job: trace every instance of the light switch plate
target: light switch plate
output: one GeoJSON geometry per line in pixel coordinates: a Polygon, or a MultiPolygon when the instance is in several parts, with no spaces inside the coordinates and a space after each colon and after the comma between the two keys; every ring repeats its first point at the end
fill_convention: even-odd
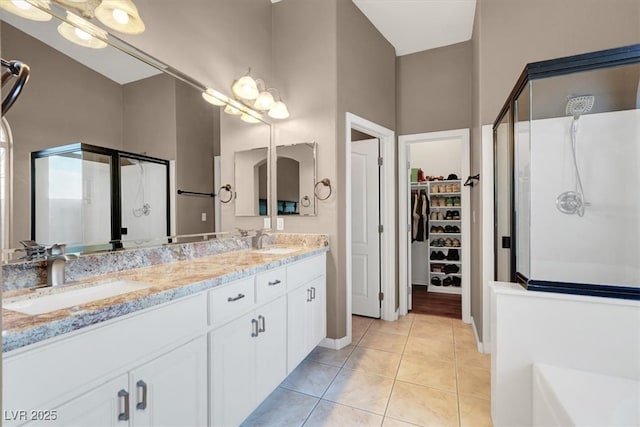
{"type": "Polygon", "coordinates": [[[206,222],[207,218],[207,216],[206,212],[202,212],[201,214],[201,218],[202,222],[206,222]]]}
{"type": "Polygon", "coordinates": [[[263,219],[263,228],[266,229],[270,229],[271,227],[271,222],[270,218],[267,217],[263,219]]]}
{"type": "Polygon", "coordinates": [[[284,219],[282,218],[277,218],[277,230],[280,231],[284,230],[284,219]]]}

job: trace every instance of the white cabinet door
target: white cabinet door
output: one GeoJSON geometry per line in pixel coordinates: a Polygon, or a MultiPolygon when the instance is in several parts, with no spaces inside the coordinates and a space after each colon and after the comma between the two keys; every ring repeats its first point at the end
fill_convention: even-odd
{"type": "Polygon", "coordinates": [[[33,421],[24,426],[36,426],[85,427],[89,426],[102,427],[124,427],[129,426],[129,418],[132,409],[129,405],[128,388],[128,375],[124,374],[98,387],[87,392],[63,405],[52,410],[48,415],[55,416],[55,421],[51,417],[46,420],[37,420],[38,410],[34,413],[27,413],[26,416],[33,421]]]}
{"type": "Polygon", "coordinates": [[[258,321],[259,333],[256,342],[256,398],[259,403],[270,394],[287,375],[287,333],[286,298],[282,296],[276,300],[256,310],[255,314],[258,321]]]}
{"type": "Polygon", "coordinates": [[[287,373],[293,371],[298,364],[307,356],[308,352],[307,336],[308,334],[308,318],[310,295],[310,289],[306,286],[301,286],[288,293],[287,298],[287,334],[288,338],[287,347],[287,373]]]}
{"type": "Polygon", "coordinates": [[[212,412],[211,417],[211,424],[215,426],[237,426],[255,409],[255,347],[256,337],[252,336],[257,330],[257,323],[252,312],[225,325],[215,330],[210,333],[209,352],[211,360],[210,383],[212,412]]]}
{"type": "Polygon", "coordinates": [[[326,336],[326,280],[324,275],[310,282],[308,286],[311,291],[310,313],[308,321],[308,353],[323,340],[326,336]]]}
{"type": "Polygon", "coordinates": [[[134,427],[168,426],[183,427],[197,427],[207,425],[207,350],[206,337],[202,336],[158,358],[131,372],[129,389],[131,393],[131,415],[134,427]]]}

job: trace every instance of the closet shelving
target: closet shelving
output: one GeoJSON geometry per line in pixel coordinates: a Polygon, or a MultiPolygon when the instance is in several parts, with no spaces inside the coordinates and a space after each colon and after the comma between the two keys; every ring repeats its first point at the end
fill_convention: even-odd
{"type": "Polygon", "coordinates": [[[428,288],[430,292],[461,294],[462,268],[463,267],[461,254],[462,238],[461,227],[462,229],[461,180],[445,180],[443,181],[431,181],[427,183],[430,206],[429,233],[429,272],[430,284],[428,288]],[[432,254],[442,252],[446,257],[453,250],[457,251],[458,259],[432,259],[432,254]],[[443,266],[454,265],[458,267],[457,272],[445,273],[443,266]],[[439,278],[442,286],[433,286],[431,280],[435,277],[439,278]],[[432,232],[433,227],[440,227],[443,232],[432,232]],[[444,286],[445,278],[450,285],[444,286]],[[457,283],[458,287],[452,284],[457,283]]]}

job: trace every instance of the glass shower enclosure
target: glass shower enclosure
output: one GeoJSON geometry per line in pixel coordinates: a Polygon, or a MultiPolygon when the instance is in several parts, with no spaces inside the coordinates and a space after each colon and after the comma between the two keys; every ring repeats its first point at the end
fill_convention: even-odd
{"type": "Polygon", "coordinates": [[[640,298],[640,44],[619,48],[528,64],[525,68],[494,124],[495,228],[496,280],[517,282],[531,290],[636,299],[640,298]]]}
{"type": "Polygon", "coordinates": [[[169,235],[169,161],[81,143],[77,143],[31,153],[31,239],[46,245],[65,243],[68,251],[79,251],[139,246],[150,240],[156,241],[160,237],[169,235]]]}

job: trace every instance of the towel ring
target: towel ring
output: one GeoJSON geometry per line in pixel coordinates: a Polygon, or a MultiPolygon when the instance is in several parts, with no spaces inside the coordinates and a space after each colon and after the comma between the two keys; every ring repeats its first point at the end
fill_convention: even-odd
{"type": "Polygon", "coordinates": [[[226,185],[220,187],[219,192],[218,190],[219,199],[221,203],[228,203],[232,200],[233,196],[233,193],[231,189],[232,188],[230,184],[226,184],[226,185]],[[226,199],[220,198],[220,194],[223,190],[229,193],[229,197],[226,199]]]}
{"type": "Polygon", "coordinates": [[[311,201],[308,195],[305,195],[301,200],[300,202],[302,207],[308,207],[311,205],[311,201]]]}
{"type": "Polygon", "coordinates": [[[329,178],[325,178],[320,181],[317,182],[314,187],[314,193],[317,199],[322,201],[326,200],[331,196],[332,192],[332,187],[329,178]],[[318,194],[318,187],[321,183],[324,186],[329,188],[329,190],[328,194],[324,197],[320,197],[318,194]]]}

